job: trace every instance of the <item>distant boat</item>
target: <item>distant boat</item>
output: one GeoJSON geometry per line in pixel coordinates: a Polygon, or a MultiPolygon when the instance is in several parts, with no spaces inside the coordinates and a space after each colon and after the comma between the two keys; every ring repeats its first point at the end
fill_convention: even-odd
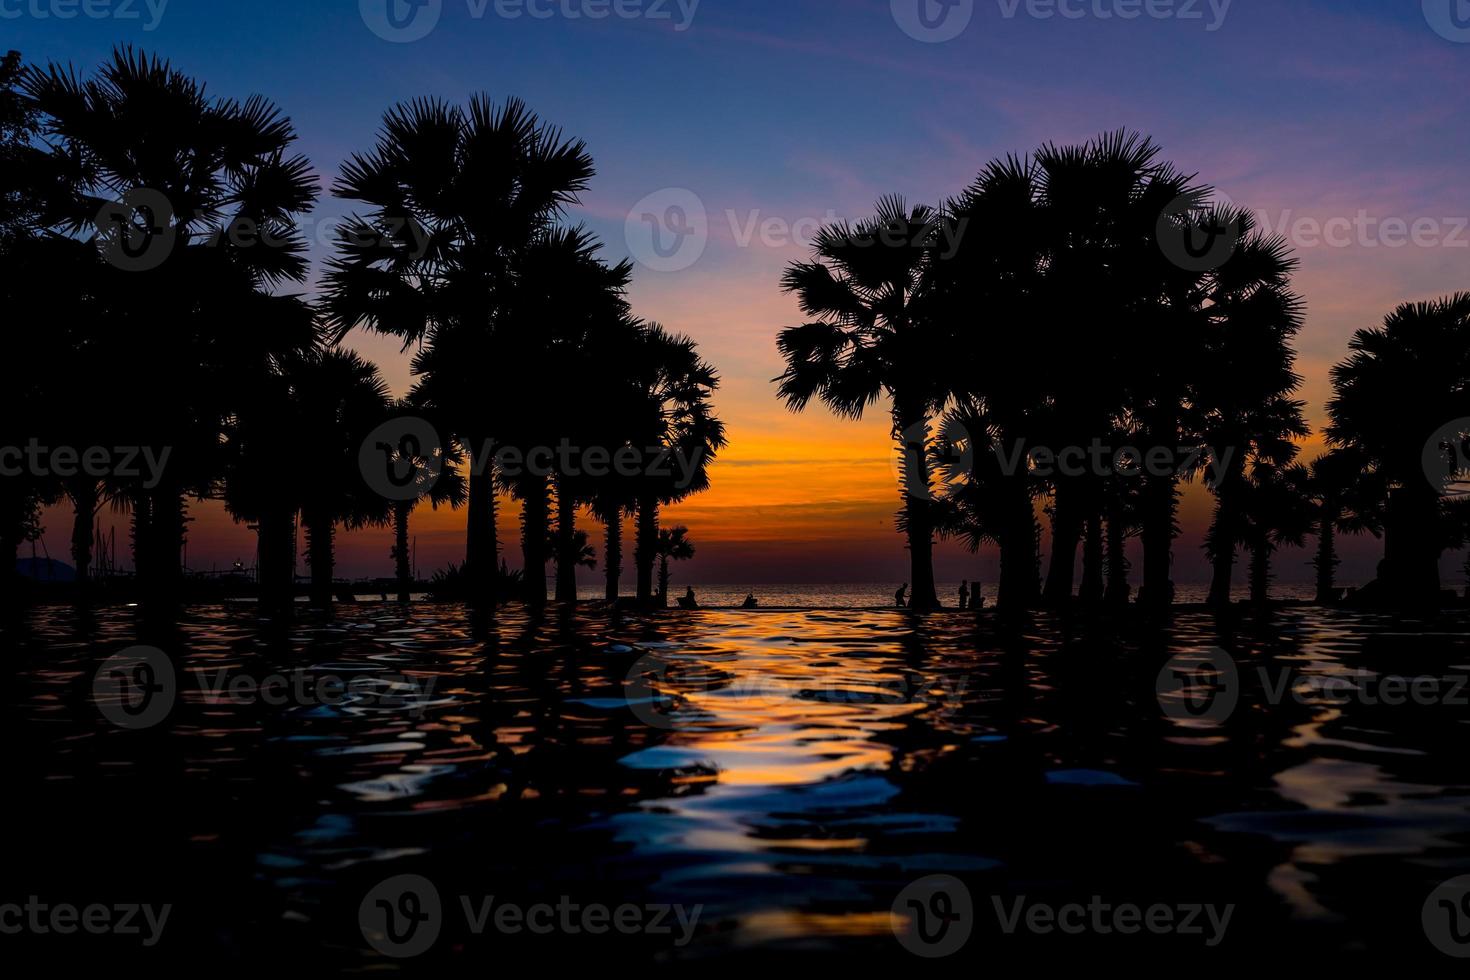
{"type": "Polygon", "coordinates": [[[17,559],[16,570],[21,577],[40,582],[72,583],[76,581],[76,573],[74,567],[55,559],[35,557],[17,559]]]}

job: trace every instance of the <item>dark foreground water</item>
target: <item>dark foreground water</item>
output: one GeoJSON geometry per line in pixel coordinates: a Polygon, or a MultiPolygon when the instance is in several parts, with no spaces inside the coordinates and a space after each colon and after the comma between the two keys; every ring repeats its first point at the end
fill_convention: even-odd
{"type": "Polygon", "coordinates": [[[1181,612],[1166,631],[1040,621],[1014,637],[967,617],[864,611],[676,614],[626,620],[506,611],[478,637],[459,607],[362,606],[276,632],[241,609],[195,608],[174,632],[141,634],[129,611],[40,610],[4,634],[7,855],[0,881],[0,953],[150,965],[170,974],[494,969],[575,961],[613,967],[790,963],[809,969],[1017,966],[1057,961],[1166,965],[1185,973],[1223,962],[1405,962],[1461,970],[1470,951],[1470,902],[1451,880],[1470,873],[1470,643],[1463,620],[1416,624],[1346,612],[1291,608],[1222,630],[1211,616],[1181,612]],[[113,928],[135,902],[134,932],[113,928]]]}

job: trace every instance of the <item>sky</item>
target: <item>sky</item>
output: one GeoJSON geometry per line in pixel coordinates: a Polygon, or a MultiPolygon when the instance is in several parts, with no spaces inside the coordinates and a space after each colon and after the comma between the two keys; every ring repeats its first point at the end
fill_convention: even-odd
{"type": "MultiPolygon", "coordinates": [[[[907,557],[892,524],[899,502],[885,411],[851,423],[815,406],[793,415],[775,397],[771,380],[783,370],[774,336],[801,318],[778,278],[823,221],[862,218],[885,193],[934,204],[962,189],[990,159],[1126,127],[1153,136],[1168,158],[1287,236],[1302,264],[1296,281],[1308,314],[1298,345],[1309,419],[1322,422],[1330,366],[1343,357],[1352,331],[1377,324],[1393,306],[1470,288],[1470,108],[1470,3],[1456,0],[604,0],[392,0],[0,0],[0,46],[90,72],[118,44],[132,44],[207,82],[215,96],[266,95],[292,118],[325,192],[308,232],[321,243],[348,207],[325,194],[344,159],[371,146],[385,108],[413,97],[521,96],[541,117],[586,142],[599,172],[570,220],[583,222],[605,242],[607,257],[638,262],[630,298],[637,314],[693,336],[724,379],[716,402],[732,441],[713,471],[713,490],[668,512],[667,520],[688,524],[699,551],[679,579],[710,583],[902,581],[907,557]],[[655,248],[644,214],[672,219],[655,248]]],[[[254,537],[209,503],[194,505],[188,563],[202,569],[253,558],[254,537]]],[[[461,557],[463,514],[421,510],[414,526],[423,570],[461,557]]],[[[1208,575],[1200,545],[1210,499],[1198,489],[1186,497],[1175,579],[1193,583],[1208,575]]],[[[341,575],[390,575],[387,531],[346,534],[338,545],[341,575]]],[[[376,362],[399,393],[409,387],[408,360],[395,341],[355,333],[347,343],[376,362]]],[[[936,562],[940,581],[995,577],[995,556],[942,545],[936,562]]],[[[1369,578],[1378,546],[1372,540],[1346,544],[1345,582],[1369,578]]],[[[50,512],[44,547],[65,557],[68,515],[50,512]]],[[[1308,555],[1288,552],[1278,564],[1282,581],[1306,581],[1308,555]]],[[[502,541],[515,541],[514,507],[505,508],[502,541]]],[[[327,250],[318,246],[310,293],[327,250]]]]}

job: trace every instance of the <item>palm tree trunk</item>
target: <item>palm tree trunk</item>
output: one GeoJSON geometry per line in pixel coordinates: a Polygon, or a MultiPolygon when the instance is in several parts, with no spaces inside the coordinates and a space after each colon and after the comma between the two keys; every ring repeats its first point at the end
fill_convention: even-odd
{"type": "Polygon", "coordinates": [[[908,543],[911,565],[911,608],[919,610],[940,609],[933,569],[933,522],[929,464],[927,453],[927,417],[923,411],[910,406],[898,410],[896,419],[901,441],[902,476],[908,543]]]}
{"type": "Polygon", "coordinates": [[[411,601],[412,582],[412,572],[410,558],[409,531],[413,503],[409,501],[399,501],[394,504],[394,516],[395,542],[393,550],[393,557],[395,561],[395,575],[398,593],[397,598],[400,603],[407,603],[411,601]]]}
{"type": "Polygon", "coordinates": [[[616,509],[605,522],[605,570],[606,584],[605,597],[607,602],[614,603],[620,598],[620,579],[622,567],[622,509],[616,509]]]}
{"type": "Polygon", "coordinates": [[[670,580],[670,564],[668,556],[662,556],[659,561],[658,586],[658,604],[662,607],[667,607],[669,598],[668,591],[670,580]]]}
{"type": "Polygon", "coordinates": [[[550,506],[548,498],[549,490],[547,478],[539,474],[527,474],[522,485],[522,540],[526,601],[533,608],[542,608],[546,603],[546,579],[547,545],[550,506]]]}
{"type": "Polygon", "coordinates": [[[1007,497],[1006,519],[999,533],[1000,553],[1000,576],[997,588],[997,608],[1005,612],[1016,612],[1029,608],[1035,600],[1038,586],[1039,568],[1036,559],[1035,517],[1030,493],[1029,474],[1023,471],[1002,476],[1007,497]]]}
{"type": "Polygon", "coordinates": [[[285,506],[271,508],[263,513],[258,523],[258,562],[257,579],[261,611],[267,615],[277,615],[290,612],[294,608],[295,588],[295,535],[294,510],[285,506]]]}
{"type": "MultiPolygon", "coordinates": [[[[1236,542],[1239,519],[1239,504],[1243,471],[1243,462],[1232,461],[1220,481],[1216,491],[1217,503],[1211,527],[1208,533],[1208,550],[1212,565],[1212,579],[1207,601],[1211,607],[1224,608],[1230,605],[1233,583],[1233,570],[1236,559],[1236,542]]],[[[1240,445],[1245,440],[1236,440],[1233,444],[1240,445]]]]}
{"type": "Polygon", "coordinates": [[[319,511],[305,513],[308,558],[310,570],[310,602],[313,607],[325,609],[331,607],[333,598],[334,547],[334,520],[319,511]]]}
{"type": "Polygon", "coordinates": [[[1438,564],[1440,549],[1438,527],[1441,505],[1440,498],[1426,480],[1420,480],[1391,491],[1385,530],[1385,569],[1389,594],[1399,606],[1411,608],[1432,608],[1438,605],[1440,586],[1438,564]]]}
{"type": "Polygon", "coordinates": [[[496,523],[496,506],[493,471],[490,461],[472,460],[468,492],[465,571],[476,601],[483,599],[493,605],[497,598],[496,575],[499,562],[496,523]]]}
{"type": "Polygon", "coordinates": [[[146,523],[136,528],[140,536],[140,560],[147,560],[139,568],[143,596],[146,603],[155,607],[168,607],[178,604],[183,598],[183,578],[182,551],[187,520],[182,491],[166,484],[147,494],[146,523]]]}
{"type": "Polygon", "coordinates": [[[1092,513],[1087,517],[1085,540],[1083,552],[1083,576],[1079,591],[1079,601],[1085,605],[1096,605],[1103,600],[1105,591],[1104,572],[1104,549],[1102,515],[1098,513],[1092,513]]]}
{"type": "Polygon", "coordinates": [[[1174,585],[1171,578],[1172,544],[1175,532],[1175,516],[1177,501],[1176,478],[1171,475],[1163,476],[1147,475],[1144,483],[1142,504],[1143,508],[1142,531],[1144,566],[1144,580],[1139,599],[1140,603],[1157,607],[1165,607],[1173,603],[1174,585]]]}
{"type": "Polygon", "coordinates": [[[1080,485],[1074,480],[1058,480],[1055,493],[1055,505],[1052,523],[1052,551],[1051,562],[1043,594],[1043,601],[1050,606],[1064,605],[1072,598],[1077,548],[1082,530],[1082,516],[1079,509],[1079,498],[1080,485]]]}
{"type": "Polygon", "coordinates": [[[558,522],[557,527],[556,584],[555,588],[556,602],[575,603],[577,598],[576,567],[577,562],[575,529],[576,501],[572,494],[564,490],[559,481],[557,493],[558,522]]]}
{"type": "Polygon", "coordinates": [[[1340,509],[1330,497],[1323,501],[1318,524],[1318,543],[1317,554],[1314,560],[1317,574],[1316,603],[1324,605],[1336,602],[1335,572],[1340,563],[1335,552],[1336,525],[1340,517],[1340,509]]]}
{"type": "Polygon", "coordinates": [[[71,538],[71,554],[78,584],[89,580],[94,536],[94,521],[98,500],[98,485],[96,479],[89,476],[72,480],[69,492],[74,508],[74,514],[71,538]]]}
{"type": "Polygon", "coordinates": [[[637,573],[637,598],[640,603],[649,604],[653,601],[653,573],[657,549],[659,521],[657,500],[650,495],[640,499],[637,511],[635,562],[637,573]]]}
{"type": "Polygon", "coordinates": [[[1250,589],[1252,602],[1258,605],[1263,605],[1268,601],[1271,578],[1271,561],[1272,547],[1263,541],[1251,544],[1250,589]]]}
{"type": "Polygon", "coordinates": [[[1130,589],[1128,578],[1130,563],[1126,555],[1127,527],[1122,498],[1115,493],[1110,495],[1106,547],[1107,583],[1104,599],[1105,605],[1127,605],[1130,589]]]}

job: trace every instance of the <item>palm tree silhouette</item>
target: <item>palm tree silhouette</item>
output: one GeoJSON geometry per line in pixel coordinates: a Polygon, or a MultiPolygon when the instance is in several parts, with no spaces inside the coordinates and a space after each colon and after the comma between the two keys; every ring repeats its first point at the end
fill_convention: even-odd
{"type": "Polygon", "coordinates": [[[659,530],[656,552],[659,561],[657,598],[660,606],[668,606],[668,589],[671,579],[670,562],[688,560],[695,556],[695,546],[688,537],[688,529],[682,526],[659,530]]]}
{"type": "Polygon", "coordinates": [[[1336,535],[1341,534],[1360,534],[1366,532],[1378,538],[1382,533],[1382,509],[1388,493],[1361,453],[1353,447],[1329,450],[1310,464],[1310,478],[1306,490],[1314,509],[1314,529],[1319,540],[1314,564],[1317,571],[1317,603],[1332,604],[1337,598],[1335,572],[1340,563],[1336,553],[1336,535]]]}
{"type": "Polygon", "coordinates": [[[131,486],[136,566],[153,602],[175,602],[180,594],[186,494],[203,496],[213,482],[224,421],[278,354],[298,348],[302,342],[290,309],[299,301],[275,289],[304,281],[308,267],[297,219],[314,203],[315,187],[308,161],[290,151],[296,137],[291,122],[258,95],[243,102],[210,98],[202,85],[156,58],[121,47],[91,80],[55,65],[27,70],[23,86],[41,115],[43,134],[67,172],[72,193],[58,208],[58,229],[95,238],[113,260],[101,283],[105,327],[116,336],[149,339],[118,350],[114,369],[123,376],[169,378],[168,385],[135,385],[125,413],[131,444],[171,450],[170,464],[155,487],[131,486]]]}
{"type": "MultiPolygon", "coordinates": [[[[548,233],[566,206],[575,203],[595,170],[582,141],[566,140],[515,98],[498,107],[486,96],[475,96],[464,110],[431,98],[398,105],[386,114],[375,151],[355,155],[343,166],[333,194],[369,205],[369,215],[353,220],[341,235],[325,281],[325,305],[330,325],[339,339],[358,325],[425,347],[417,369],[440,376],[424,386],[470,456],[466,573],[482,580],[482,594],[492,592],[498,549],[495,533],[495,476],[491,460],[481,455],[515,405],[484,385],[483,365],[506,362],[497,343],[503,308],[512,284],[515,259],[548,233]]],[[[501,375],[502,382],[531,372],[524,367],[501,375]]]]}
{"type": "Polygon", "coordinates": [[[929,250],[939,227],[934,210],[923,205],[909,209],[901,197],[889,196],[878,201],[875,216],[854,226],[842,223],[820,229],[814,241],[812,261],[793,263],[783,275],[782,288],[796,295],[802,312],[812,320],[783,330],[777,342],[788,369],[777,379],[779,396],[796,412],[817,397],[841,418],[861,419],[866,409],[887,394],[902,466],[903,522],[911,558],[912,608],[931,609],[939,607],[933,572],[933,502],[928,455],[930,421],[947,399],[939,382],[942,351],[934,342],[935,331],[919,311],[929,250]]]}
{"type": "MultiPolygon", "coordinates": [[[[424,458],[412,460],[414,467],[423,470],[438,469],[438,477],[425,493],[413,499],[392,501],[392,517],[395,539],[390,553],[394,563],[398,602],[406,603],[411,600],[413,573],[411,564],[410,525],[411,516],[420,503],[427,501],[435,511],[444,505],[457,510],[466,502],[468,490],[467,482],[462,473],[463,453],[453,444],[439,448],[437,459],[424,458]]],[[[392,414],[403,416],[432,414],[416,391],[409,398],[397,401],[391,407],[392,414]]]]}
{"type": "Polygon", "coordinates": [[[710,468],[727,442],[724,423],[713,413],[712,396],[721,383],[715,368],[701,358],[693,339],[670,333],[658,324],[642,324],[630,348],[625,368],[634,401],[630,445],[644,457],[643,471],[634,479],[637,504],[637,539],[635,549],[638,601],[646,605],[654,601],[653,574],[658,542],[660,508],[708,489],[710,468]]]}
{"type": "Polygon", "coordinates": [[[1359,330],[1352,337],[1349,357],[1332,369],[1333,398],[1328,403],[1330,445],[1361,450],[1375,476],[1388,488],[1383,583],[1391,600],[1401,605],[1428,606],[1439,601],[1439,558],[1447,542],[1445,517],[1439,490],[1426,470],[1426,447],[1441,428],[1470,415],[1470,294],[1463,293],[1431,302],[1403,305],[1387,316],[1381,328],[1359,330]]]}
{"type": "Polygon", "coordinates": [[[1257,461],[1283,469],[1298,453],[1293,441],[1308,435],[1301,402],[1289,398],[1301,386],[1291,342],[1302,324],[1301,299],[1290,290],[1290,278],[1296,264],[1284,239],[1259,233],[1249,213],[1230,211],[1212,218],[1218,224],[1234,224],[1244,236],[1229,260],[1210,274],[1206,300],[1210,313],[1206,355],[1197,369],[1193,397],[1203,417],[1204,444],[1215,476],[1211,488],[1218,502],[1205,547],[1214,567],[1208,602],[1217,606],[1229,605],[1236,542],[1241,536],[1242,500],[1247,471],[1257,461]]]}
{"type": "Polygon", "coordinates": [[[1268,602],[1272,559],[1280,544],[1301,547],[1312,527],[1312,508],[1307,492],[1310,475],[1305,467],[1297,465],[1282,467],[1261,461],[1253,469],[1242,494],[1243,506],[1242,538],[1251,555],[1249,576],[1251,601],[1258,605],[1268,602]]]}

